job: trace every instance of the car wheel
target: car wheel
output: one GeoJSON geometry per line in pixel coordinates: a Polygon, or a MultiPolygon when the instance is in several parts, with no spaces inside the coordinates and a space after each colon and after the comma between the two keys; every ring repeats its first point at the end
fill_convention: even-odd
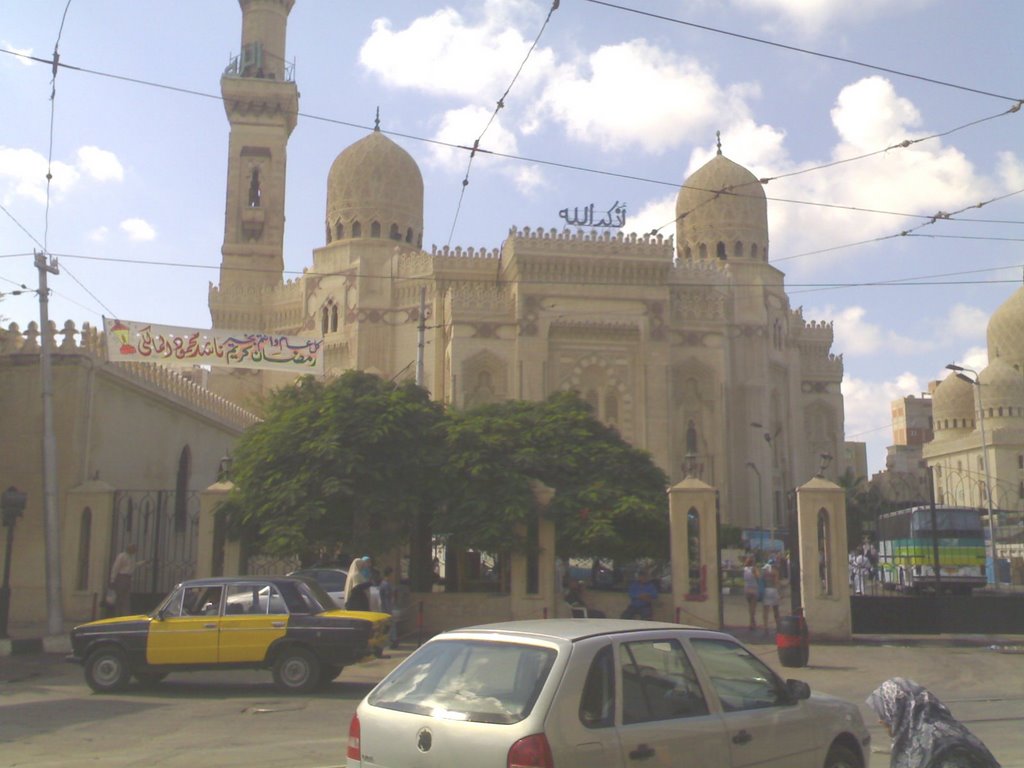
{"type": "Polygon", "coordinates": [[[829,751],[826,757],[824,768],[862,768],[862,763],[859,757],[850,748],[836,743],[829,751]]]}
{"type": "Polygon", "coordinates": [[[134,672],[133,675],[141,686],[146,687],[151,687],[155,686],[164,680],[167,676],[168,672],[134,672]]]}
{"type": "Polygon", "coordinates": [[[289,693],[306,693],[312,691],[320,681],[320,663],[314,655],[302,647],[293,647],[282,650],[275,662],[273,668],[274,681],[280,690],[289,693]]]}
{"type": "Polygon", "coordinates": [[[119,648],[112,646],[107,646],[99,649],[90,654],[85,663],[85,674],[86,682],[93,691],[99,693],[109,693],[121,690],[128,684],[131,675],[124,652],[119,648]]]}
{"type": "Polygon", "coordinates": [[[340,675],[343,669],[343,666],[327,665],[322,665],[320,669],[319,680],[320,687],[326,687],[340,675]]]}

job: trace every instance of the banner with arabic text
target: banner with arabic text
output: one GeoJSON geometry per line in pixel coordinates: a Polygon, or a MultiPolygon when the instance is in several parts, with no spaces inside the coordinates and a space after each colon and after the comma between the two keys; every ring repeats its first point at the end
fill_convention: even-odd
{"type": "Polygon", "coordinates": [[[185,366],[204,365],[271,370],[293,370],[298,373],[323,374],[322,338],[307,338],[257,332],[242,332],[222,330],[204,330],[104,318],[104,326],[107,342],[108,360],[113,361],[154,362],[169,366],[185,366]]]}

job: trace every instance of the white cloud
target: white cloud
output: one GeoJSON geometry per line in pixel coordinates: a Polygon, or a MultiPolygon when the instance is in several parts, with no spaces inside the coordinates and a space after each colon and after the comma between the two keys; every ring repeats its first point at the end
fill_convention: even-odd
{"type": "Polygon", "coordinates": [[[695,140],[708,140],[712,124],[736,124],[748,117],[747,99],[757,95],[757,89],[750,85],[737,85],[722,89],[697,61],[665,51],[643,40],[637,39],[623,43],[601,47],[579,62],[562,65],[544,88],[539,107],[563,126],[573,141],[599,145],[604,150],[619,150],[634,146],[651,153],[661,153],[695,140]]]}
{"type": "MultiPolygon", "coordinates": [[[[991,179],[977,173],[963,153],[935,138],[904,148],[895,149],[863,159],[771,182],[766,191],[773,197],[812,201],[862,209],[858,211],[818,206],[769,205],[769,225],[773,240],[772,259],[779,259],[821,249],[897,235],[903,230],[924,221],[885,214],[867,214],[864,209],[931,216],[941,211],[950,211],[990,198],[999,186],[991,179]]],[[[903,141],[928,135],[917,129],[921,121],[918,111],[911,102],[899,96],[888,80],[873,75],[843,88],[831,113],[838,140],[829,158],[798,164],[780,162],[771,175],[779,175],[872,153],[903,141]]],[[[787,273],[824,271],[840,260],[850,258],[851,250],[839,250],[785,263],[787,273]]],[[[1003,168],[1012,168],[1010,161],[1005,159],[1003,168]]],[[[862,246],[855,252],[862,256],[866,251],[862,246]]],[[[892,249],[893,245],[883,243],[880,247],[892,249]]]]}
{"type": "MultiPolygon", "coordinates": [[[[7,202],[16,197],[28,198],[42,204],[46,202],[46,186],[47,162],[45,156],[31,149],[22,149],[0,146],[0,183],[2,183],[2,199],[7,202]]],[[[50,183],[51,192],[57,195],[67,191],[78,181],[80,174],[75,168],[55,160],[51,166],[52,179],[50,183]]]]}
{"type": "Polygon", "coordinates": [[[989,313],[979,308],[957,303],[950,309],[949,314],[944,326],[945,335],[961,339],[984,339],[989,318],[989,313]]]}
{"type": "Polygon", "coordinates": [[[101,182],[113,180],[118,181],[123,181],[123,168],[115,153],[92,146],[82,146],[77,153],[78,162],[77,164],[81,171],[93,179],[101,182]]]}
{"type": "Polygon", "coordinates": [[[1024,161],[1011,152],[1005,151],[998,154],[998,172],[1004,186],[1007,191],[1013,191],[1024,188],[1024,161]]]}
{"type": "Polygon", "coordinates": [[[934,345],[930,342],[904,336],[866,321],[866,311],[863,307],[854,305],[839,309],[832,307],[808,310],[805,315],[809,317],[832,318],[834,326],[834,350],[846,356],[866,356],[878,354],[908,354],[914,352],[920,352],[934,345]]]}
{"type": "Polygon", "coordinates": [[[792,32],[795,26],[797,32],[805,36],[817,34],[825,28],[843,23],[863,23],[879,17],[910,13],[929,4],[933,0],[904,0],[896,4],[890,0],[732,0],[732,4],[744,10],[760,11],[770,16],[767,27],[778,32],[792,32]]]}
{"type": "MultiPolygon", "coordinates": [[[[446,8],[414,21],[404,30],[394,30],[388,18],[374,20],[371,34],[360,50],[360,64],[390,86],[415,89],[431,94],[463,97],[478,103],[482,95],[495,102],[508,86],[532,44],[512,25],[520,15],[521,2],[487,2],[483,10],[483,17],[477,25],[470,24],[457,10],[446,8]]],[[[516,82],[516,98],[520,99],[551,66],[554,57],[549,49],[537,47],[516,82]]]]}
{"type": "Polygon", "coordinates": [[[893,443],[891,411],[891,402],[903,396],[922,394],[922,384],[916,375],[905,371],[892,380],[880,381],[870,381],[845,374],[841,388],[843,392],[845,420],[845,436],[847,440],[868,443],[868,462],[870,466],[884,466],[885,448],[893,443]]]}
{"type": "Polygon", "coordinates": [[[150,241],[155,239],[156,233],[154,229],[149,223],[142,219],[136,218],[131,218],[121,222],[120,227],[124,232],[128,234],[130,240],[135,241],[150,241]]]}
{"type": "Polygon", "coordinates": [[[105,242],[109,233],[108,227],[104,226],[100,226],[88,232],[87,236],[90,241],[99,243],[101,242],[105,242]]]}
{"type": "Polygon", "coordinates": [[[24,66],[32,66],[37,63],[28,58],[33,55],[33,48],[19,48],[5,40],[0,40],[0,46],[17,55],[13,59],[24,66]]]}

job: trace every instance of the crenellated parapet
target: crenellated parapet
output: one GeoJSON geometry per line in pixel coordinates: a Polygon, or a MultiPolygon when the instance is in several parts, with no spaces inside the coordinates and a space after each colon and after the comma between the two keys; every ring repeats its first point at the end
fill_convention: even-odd
{"type": "Polygon", "coordinates": [[[844,364],[842,354],[829,353],[825,355],[806,355],[801,360],[801,366],[802,372],[805,377],[817,379],[825,379],[835,381],[841,380],[844,372],[844,364]]]}
{"type": "Polygon", "coordinates": [[[548,228],[512,227],[505,245],[511,245],[518,255],[547,254],[618,256],[671,260],[673,251],[673,237],[647,233],[643,234],[579,229],[575,231],[567,229],[548,228]]]}
{"type": "MultiPolygon", "coordinates": [[[[153,363],[109,362],[107,358],[105,334],[88,323],[83,323],[81,329],[77,329],[73,321],[67,320],[59,331],[54,322],[50,321],[47,336],[53,343],[51,347],[53,356],[70,355],[87,356],[130,378],[147,383],[166,395],[170,395],[239,429],[243,429],[259,421],[259,417],[193,381],[188,374],[192,369],[178,370],[153,363]]],[[[6,356],[37,355],[41,352],[42,334],[38,324],[32,321],[23,332],[17,323],[11,323],[7,329],[0,329],[0,359],[6,356]]]]}

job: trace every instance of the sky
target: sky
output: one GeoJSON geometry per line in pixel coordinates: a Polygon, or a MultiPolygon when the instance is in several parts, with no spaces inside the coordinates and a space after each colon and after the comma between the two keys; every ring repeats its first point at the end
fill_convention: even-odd
{"type": "MultiPolygon", "coordinates": [[[[289,142],[285,248],[286,279],[312,264],[311,250],[323,245],[327,172],[338,153],[371,130],[379,107],[381,128],[416,158],[425,182],[425,246],[497,249],[513,227],[561,228],[561,209],[626,204],[625,231],[674,233],[674,200],[683,180],[712,157],[719,131],[724,154],[767,181],[771,263],[784,272],[790,301],[807,319],[834,323],[834,352],[843,355],[846,439],[867,442],[869,472],[881,471],[892,436],[890,401],[924,393],[950,361],[983,369],[988,316],[1018,288],[1024,275],[1024,111],[1020,111],[1024,4],[1014,0],[569,0],[553,3],[530,0],[297,0],[289,17],[287,53],[300,94],[300,118],[289,142]],[[482,152],[469,165],[467,147],[479,138],[482,152]]],[[[37,250],[56,260],[57,274],[48,274],[50,320],[99,325],[103,316],[209,329],[208,290],[219,279],[229,127],[219,96],[220,75],[241,46],[241,10],[232,0],[4,0],[0,16],[0,316],[23,327],[39,318],[37,250]],[[62,65],[55,79],[48,63],[56,47],[62,65]]]]}

